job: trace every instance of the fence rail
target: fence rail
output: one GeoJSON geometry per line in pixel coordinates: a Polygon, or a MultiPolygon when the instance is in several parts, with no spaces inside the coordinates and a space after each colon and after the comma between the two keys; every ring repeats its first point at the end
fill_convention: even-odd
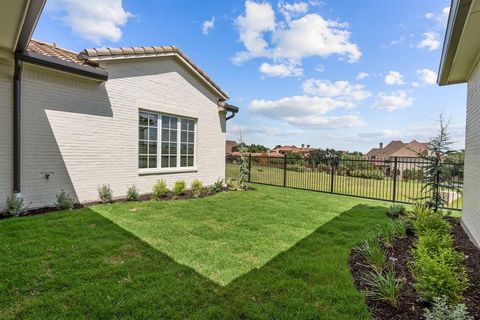
{"type": "MultiPolygon", "coordinates": [[[[323,159],[314,161],[306,158],[291,158],[286,156],[279,157],[248,157],[249,169],[248,181],[255,183],[338,194],[387,201],[403,203],[413,203],[420,198],[431,196],[424,189],[424,173],[429,161],[419,158],[361,159],[323,159]]],[[[464,163],[448,163],[442,177],[445,186],[454,184],[460,191],[453,191],[445,187],[441,188],[441,193],[447,204],[443,209],[454,210],[462,210],[462,201],[464,163]]],[[[226,177],[237,178],[239,173],[239,164],[240,160],[238,157],[226,156],[226,177]]]]}

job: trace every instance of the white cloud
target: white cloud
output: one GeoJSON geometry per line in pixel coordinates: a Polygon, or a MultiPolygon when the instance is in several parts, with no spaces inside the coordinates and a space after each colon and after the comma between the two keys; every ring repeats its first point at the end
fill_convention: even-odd
{"type": "Polygon", "coordinates": [[[62,21],[66,25],[77,35],[94,43],[100,45],[105,41],[119,41],[122,36],[122,32],[121,27],[124,26],[133,15],[123,8],[122,0],[85,0],[81,1],[73,0],[48,0],[46,11],[62,21]]]}
{"type": "Polygon", "coordinates": [[[359,101],[364,100],[371,96],[371,94],[369,91],[365,90],[365,86],[360,84],[352,84],[347,81],[340,81],[332,82],[327,80],[313,79],[307,79],[302,85],[303,91],[308,94],[317,96],[326,97],[335,97],[343,99],[347,101],[359,101]]]}
{"type": "Polygon", "coordinates": [[[392,94],[382,93],[384,92],[378,94],[378,98],[375,102],[373,106],[374,109],[393,111],[398,109],[410,107],[414,103],[414,99],[408,95],[405,91],[401,90],[390,93],[392,94]]]}
{"type": "Polygon", "coordinates": [[[268,55],[268,42],[262,37],[265,32],[274,31],[276,26],[275,19],[275,13],[272,7],[269,3],[258,3],[251,1],[245,1],[245,15],[237,17],[236,22],[240,35],[240,39],[248,51],[241,52],[237,54],[234,60],[237,63],[259,56],[263,56],[268,55]]]}
{"type": "Polygon", "coordinates": [[[215,16],[214,16],[209,20],[205,21],[202,26],[202,32],[204,35],[208,35],[210,30],[214,28],[215,26],[215,16]]]}
{"type": "Polygon", "coordinates": [[[278,77],[282,78],[296,76],[301,76],[303,72],[304,71],[300,68],[299,68],[292,64],[289,65],[285,64],[275,64],[263,63],[259,68],[260,72],[268,76],[273,77],[278,77]]]}
{"type": "Polygon", "coordinates": [[[424,84],[428,85],[432,85],[436,84],[437,78],[437,74],[435,71],[428,69],[419,69],[418,68],[417,73],[420,79],[424,84]]]}
{"type": "Polygon", "coordinates": [[[365,72],[359,72],[356,77],[357,80],[363,80],[369,77],[369,74],[365,72]]]}
{"type": "Polygon", "coordinates": [[[384,129],[382,130],[378,130],[362,132],[358,134],[360,137],[369,138],[374,138],[378,139],[383,138],[392,138],[401,136],[401,131],[397,130],[388,129],[384,129]]]}
{"type": "Polygon", "coordinates": [[[245,126],[241,125],[242,126],[228,126],[228,135],[234,139],[236,139],[240,136],[240,132],[244,137],[246,136],[261,135],[277,137],[291,136],[295,136],[300,135],[304,133],[304,131],[299,129],[293,129],[281,127],[270,127],[262,125],[249,125],[245,126]]]}
{"type": "Polygon", "coordinates": [[[338,99],[327,98],[302,95],[298,96],[287,97],[277,100],[253,100],[250,106],[251,111],[259,115],[277,120],[284,121],[292,125],[303,127],[337,128],[344,127],[342,128],[359,126],[364,124],[362,120],[356,115],[327,116],[327,113],[340,108],[349,108],[351,103],[338,99]]]}
{"type": "Polygon", "coordinates": [[[401,85],[405,84],[403,77],[400,72],[394,71],[390,71],[387,75],[384,80],[387,85],[401,85]]]}
{"type": "Polygon", "coordinates": [[[425,48],[429,50],[427,51],[433,51],[439,48],[441,44],[440,37],[441,36],[437,33],[432,31],[424,33],[423,34],[424,39],[421,42],[417,44],[417,48],[425,48]]]}
{"type": "Polygon", "coordinates": [[[350,62],[357,62],[362,55],[357,45],[350,40],[350,33],[347,29],[348,24],[326,19],[317,14],[306,14],[308,10],[308,4],[303,2],[287,5],[280,2],[279,10],[286,18],[277,22],[273,8],[269,3],[257,3],[251,0],[246,0],[245,5],[245,14],[238,17],[236,23],[240,36],[240,40],[247,50],[237,53],[232,60],[238,64],[253,58],[264,58],[271,59],[277,64],[286,62],[299,65],[305,57],[318,56],[326,58],[332,55],[338,55],[342,58],[346,58],[350,62]]]}
{"type": "Polygon", "coordinates": [[[444,26],[447,24],[450,11],[450,7],[444,7],[440,13],[437,13],[429,12],[425,14],[425,18],[429,20],[435,21],[442,26],[444,26]]]}

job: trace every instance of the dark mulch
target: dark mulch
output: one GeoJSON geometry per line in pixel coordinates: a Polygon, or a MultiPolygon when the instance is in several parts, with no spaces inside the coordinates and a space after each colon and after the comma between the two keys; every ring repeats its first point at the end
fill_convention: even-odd
{"type": "MultiPolygon", "coordinates": [[[[156,201],[182,200],[198,198],[203,198],[215,195],[217,193],[208,188],[205,188],[200,195],[196,196],[191,190],[187,190],[183,195],[178,196],[174,196],[170,193],[159,199],[156,201]]],[[[44,214],[52,212],[59,211],[56,207],[42,207],[44,208],[30,209],[25,211],[22,215],[22,217],[27,216],[32,216],[44,214]]],[[[96,202],[91,202],[79,204],[78,203],[74,205],[74,209],[86,208],[103,203],[100,201],[94,201],[96,202]]],[[[142,202],[152,200],[151,194],[143,194],[145,195],[140,195],[138,201],[142,202]]],[[[126,198],[115,198],[111,203],[127,202],[126,198]]],[[[6,213],[0,213],[0,220],[10,218],[6,213]]],[[[220,192],[230,192],[235,191],[225,187],[220,192]]],[[[253,190],[255,189],[249,186],[247,190],[253,190]]]]}
{"type": "MultiPolygon", "coordinates": [[[[398,239],[394,242],[393,249],[387,250],[388,260],[394,260],[397,275],[405,279],[405,284],[399,298],[399,307],[395,308],[385,302],[375,300],[371,298],[366,298],[366,302],[375,319],[423,319],[423,310],[430,306],[421,300],[413,286],[414,282],[408,264],[410,260],[412,247],[414,246],[415,236],[412,233],[405,238],[398,239]]],[[[451,218],[449,221],[453,226],[452,233],[454,240],[454,245],[456,249],[464,253],[467,257],[466,264],[470,283],[470,287],[464,292],[465,301],[469,314],[476,319],[480,319],[480,250],[472,243],[460,224],[460,220],[451,218]]],[[[365,291],[370,288],[365,283],[364,278],[371,269],[361,254],[355,248],[351,253],[349,261],[351,270],[357,290],[365,291]]]]}
{"type": "MultiPolygon", "coordinates": [[[[413,278],[408,265],[410,259],[411,249],[414,243],[415,237],[411,235],[404,238],[396,239],[392,249],[387,250],[387,255],[390,262],[395,265],[395,269],[398,275],[406,281],[399,297],[399,307],[395,308],[386,302],[376,300],[372,298],[366,298],[366,302],[375,319],[422,319],[423,309],[427,307],[425,303],[421,301],[413,286],[413,278]]],[[[365,283],[364,278],[371,270],[368,264],[360,253],[355,248],[350,255],[350,266],[357,290],[364,291],[371,288],[365,283]]]]}
{"type": "Polygon", "coordinates": [[[480,251],[470,240],[468,236],[462,228],[458,219],[448,219],[453,226],[452,233],[454,240],[454,247],[465,254],[467,258],[466,261],[466,266],[470,283],[469,288],[464,292],[465,301],[469,314],[476,319],[480,319],[480,251]]]}

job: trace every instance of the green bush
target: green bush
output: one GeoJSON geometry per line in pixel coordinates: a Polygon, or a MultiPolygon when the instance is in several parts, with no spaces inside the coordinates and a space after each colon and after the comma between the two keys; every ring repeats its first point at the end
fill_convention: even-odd
{"type": "Polygon", "coordinates": [[[100,200],[104,203],[111,203],[113,200],[113,192],[110,186],[108,185],[102,185],[98,187],[98,192],[100,200]]]}
{"type": "Polygon", "coordinates": [[[289,164],[287,165],[287,169],[288,171],[301,172],[305,172],[305,167],[303,165],[289,164]]]}
{"type": "Polygon", "coordinates": [[[418,169],[405,169],[402,174],[402,178],[405,180],[420,180],[424,179],[424,174],[423,170],[418,169]]]}
{"type": "Polygon", "coordinates": [[[75,200],[67,193],[63,190],[62,189],[60,193],[56,195],[56,198],[55,207],[60,210],[72,210],[74,207],[75,200]]]}
{"type": "Polygon", "coordinates": [[[196,179],[191,184],[191,189],[195,197],[196,195],[196,197],[200,196],[203,190],[203,184],[200,180],[196,179]]]}
{"type": "Polygon", "coordinates": [[[243,190],[239,181],[235,179],[227,179],[226,182],[226,184],[229,190],[239,191],[243,190]]]}
{"type": "Polygon", "coordinates": [[[434,231],[440,234],[448,234],[451,229],[451,225],[445,220],[441,214],[430,211],[431,212],[429,215],[421,216],[413,222],[415,229],[419,235],[421,235],[429,231],[434,231]]]}
{"type": "Polygon", "coordinates": [[[362,242],[358,247],[359,252],[365,259],[374,269],[382,271],[386,265],[386,258],[387,258],[385,250],[382,247],[380,240],[376,237],[372,236],[362,242]]]}
{"type": "Polygon", "coordinates": [[[6,202],[7,208],[7,212],[9,216],[13,216],[17,217],[22,215],[26,210],[26,206],[24,204],[24,199],[22,196],[13,194],[11,197],[7,197],[6,202]]]}
{"type": "Polygon", "coordinates": [[[412,251],[414,257],[412,271],[415,281],[415,287],[420,296],[425,300],[430,301],[437,297],[444,296],[452,303],[457,303],[463,300],[463,293],[468,286],[468,279],[466,270],[464,264],[465,256],[461,253],[456,251],[451,247],[444,248],[440,247],[433,251],[423,242],[419,241],[416,248],[412,251]]]}
{"type": "Polygon", "coordinates": [[[137,201],[139,198],[139,192],[138,188],[134,185],[130,186],[129,186],[127,190],[127,201],[137,201]]]}
{"type": "Polygon", "coordinates": [[[435,230],[428,230],[421,235],[418,239],[417,243],[417,247],[423,248],[432,255],[437,253],[439,249],[443,248],[444,249],[452,247],[453,243],[452,236],[449,234],[441,233],[435,230]]]}
{"type": "Polygon", "coordinates": [[[385,175],[383,171],[376,169],[374,170],[355,170],[350,172],[350,176],[358,178],[369,179],[379,180],[383,180],[385,179],[385,175]]]}
{"type": "Polygon", "coordinates": [[[397,218],[404,215],[406,213],[406,209],[405,206],[398,204],[392,204],[389,208],[387,212],[388,216],[392,217],[393,218],[397,218]]]}
{"type": "Polygon", "coordinates": [[[364,280],[365,282],[371,289],[363,292],[367,297],[371,297],[376,300],[386,301],[391,305],[398,308],[398,300],[399,294],[404,285],[404,281],[396,277],[393,267],[391,267],[385,273],[377,270],[374,270],[367,275],[364,280]]]}
{"type": "Polygon", "coordinates": [[[172,194],[176,197],[184,195],[186,191],[186,184],[184,180],[180,180],[176,181],[174,186],[172,190],[172,194]]]}
{"type": "Polygon", "coordinates": [[[434,298],[434,303],[431,309],[425,309],[425,315],[424,313],[425,320],[474,320],[474,317],[469,316],[465,305],[463,304],[458,304],[450,306],[446,297],[440,298],[434,298]]]}
{"type": "Polygon", "coordinates": [[[213,184],[212,188],[213,192],[217,193],[223,191],[224,184],[224,180],[221,178],[220,178],[213,184]]]}
{"type": "Polygon", "coordinates": [[[159,180],[154,184],[152,192],[152,198],[157,200],[168,195],[169,191],[169,190],[166,183],[162,178],[161,180],[159,180]]]}

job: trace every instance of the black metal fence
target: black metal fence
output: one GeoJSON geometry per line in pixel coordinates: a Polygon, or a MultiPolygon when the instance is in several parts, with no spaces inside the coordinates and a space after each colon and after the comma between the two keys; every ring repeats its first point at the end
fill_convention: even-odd
{"type": "MultiPolygon", "coordinates": [[[[250,168],[248,182],[308,190],[402,203],[413,203],[421,198],[430,196],[424,188],[424,181],[425,169],[429,162],[420,158],[398,158],[369,160],[365,159],[326,159],[315,161],[305,158],[291,158],[286,156],[276,157],[247,157],[250,168]]],[[[447,204],[444,209],[453,210],[462,210],[462,198],[464,163],[448,163],[442,179],[445,185],[456,185],[457,192],[443,186],[440,191],[447,204]]],[[[226,163],[226,178],[238,178],[240,158],[227,156],[226,163]]]]}

